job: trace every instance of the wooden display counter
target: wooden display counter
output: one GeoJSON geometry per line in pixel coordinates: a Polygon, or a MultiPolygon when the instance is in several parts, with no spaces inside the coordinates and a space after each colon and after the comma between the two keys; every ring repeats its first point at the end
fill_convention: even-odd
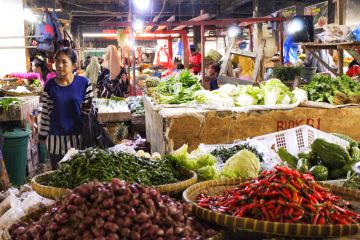
{"type": "Polygon", "coordinates": [[[185,143],[189,144],[190,151],[194,149],[201,143],[212,144],[231,143],[235,140],[244,139],[271,133],[295,127],[301,125],[309,125],[326,132],[336,132],[346,134],[360,141],[360,130],[359,126],[360,112],[360,107],[351,107],[335,109],[325,109],[300,107],[290,110],[280,110],[241,112],[202,110],[191,108],[165,108],[159,109],[159,106],[155,106],[150,103],[148,99],[144,99],[144,103],[146,115],[146,133],[148,142],[151,143],[151,152],[168,153],[180,147],[185,143]]]}

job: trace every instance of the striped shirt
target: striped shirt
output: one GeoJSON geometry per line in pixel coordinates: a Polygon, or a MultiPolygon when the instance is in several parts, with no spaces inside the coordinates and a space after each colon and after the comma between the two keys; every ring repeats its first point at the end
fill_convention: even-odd
{"type": "Polygon", "coordinates": [[[73,82],[67,86],[61,86],[56,83],[55,78],[48,81],[40,100],[42,109],[41,113],[39,133],[39,138],[43,140],[47,139],[48,150],[50,154],[63,155],[71,148],[75,148],[77,149],[81,147],[81,136],[83,124],[81,110],[81,105],[84,103],[88,103],[93,97],[93,93],[91,83],[87,78],[79,76],[74,76],[73,82]]]}

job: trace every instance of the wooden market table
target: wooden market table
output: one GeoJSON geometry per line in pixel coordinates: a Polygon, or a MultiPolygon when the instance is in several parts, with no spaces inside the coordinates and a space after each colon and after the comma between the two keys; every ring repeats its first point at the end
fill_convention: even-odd
{"type": "Polygon", "coordinates": [[[359,49],[360,49],[360,42],[344,42],[342,43],[302,43],[301,45],[307,49],[318,61],[332,73],[337,76],[339,76],[343,75],[344,59],[343,52],[344,50],[348,51],[351,56],[360,63],[360,55],[354,50],[359,49]],[[339,54],[338,67],[338,72],[337,72],[321,59],[316,50],[320,50],[322,49],[333,50],[337,50],[339,54]]]}
{"type": "Polygon", "coordinates": [[[303,107],[299,107],[289,110],[273,110],[241,112],[208,110],[204,110],[192,108],[161,108],[161,105],[155,105],[148,100],[150,99],[145,99],[144,102],[146,118],[146,133],[148,142],[150,142],[152,152],[167,153],[177,149],[187,142],[191,151],[201,143],[210,144],[214,144],[231,143],[235,140],[243,140],[248,138],[276,132],[303,125],[308,125],[326,132],[336,132],[346,134],[360,141],[360,129],[358,128],[360,116],[360,107],[352,107],[332,109],[327,109],[303,107]]]}

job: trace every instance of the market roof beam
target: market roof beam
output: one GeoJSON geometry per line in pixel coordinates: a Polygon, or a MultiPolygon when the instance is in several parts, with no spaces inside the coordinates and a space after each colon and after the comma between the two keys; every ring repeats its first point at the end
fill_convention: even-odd
{"type": "MultiPolygon", "coordinates": [[[[273,21],[285,21],[288,19],[284,18],[264,17],[260,17],[258,18],[246,18],[224,19],[205,20],[201,21],[188,21],[166,22],[145,22],[144,25],[149,26],[159,26],[163,25],[168,26],[186,26],[184,27],[191,26],[212,25],[216,25],[220,26],[221,25],[226,26],[238,23],[245,22],[257,23],[273,21]]],[[[131,26],[131,22],[106,22],[102,24],[102,26],[117,27],[126,27],[131,26]]],[[[177,29],[172,29],[175,30],[177,29]]]]}
{"type": "MultiPolygon", "coordinates": [[[[176,20],[175,15],[172,15],[168,20],[167,18],[166,22],[174,22],[176,20]]],[[[158,26],[157,30],[159,31],[164,30],[168,27],[166,26],[160,25],[162,26],[158,26]]]]}
{"type": "MultiPolygon", "coordinates": [[[[199,16],[192,19],[188,20],[190,22],[201,21],[206,20],[212,17],[210,15],[209,13],[205,13],[205,14],[199,16]]],[[[176,27],[172,30],[180,30],[185,28],[189,25],[180,25],[176,27]]]]}

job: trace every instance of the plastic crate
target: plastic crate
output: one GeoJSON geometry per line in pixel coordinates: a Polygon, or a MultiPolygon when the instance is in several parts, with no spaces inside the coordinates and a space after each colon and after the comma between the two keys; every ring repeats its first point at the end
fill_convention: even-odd
{"type": "Polygon", "coordinates": [[[315,139],[320,138],[324,139],[329,142],[334,143],[341,146],[345,148],[350,144],[346,141],[340,138],[319,130],[311,127],[307,125],[303,125],[298,127],[278,132],[260,136],[252,138],[261,142],[265,145],[270,148],[275,148],[276,151],[280,148],[285,148],[289,152],[294,155],[295,155],[304,150],[309,149],[311,144],[313,143],[315,139]]]}

